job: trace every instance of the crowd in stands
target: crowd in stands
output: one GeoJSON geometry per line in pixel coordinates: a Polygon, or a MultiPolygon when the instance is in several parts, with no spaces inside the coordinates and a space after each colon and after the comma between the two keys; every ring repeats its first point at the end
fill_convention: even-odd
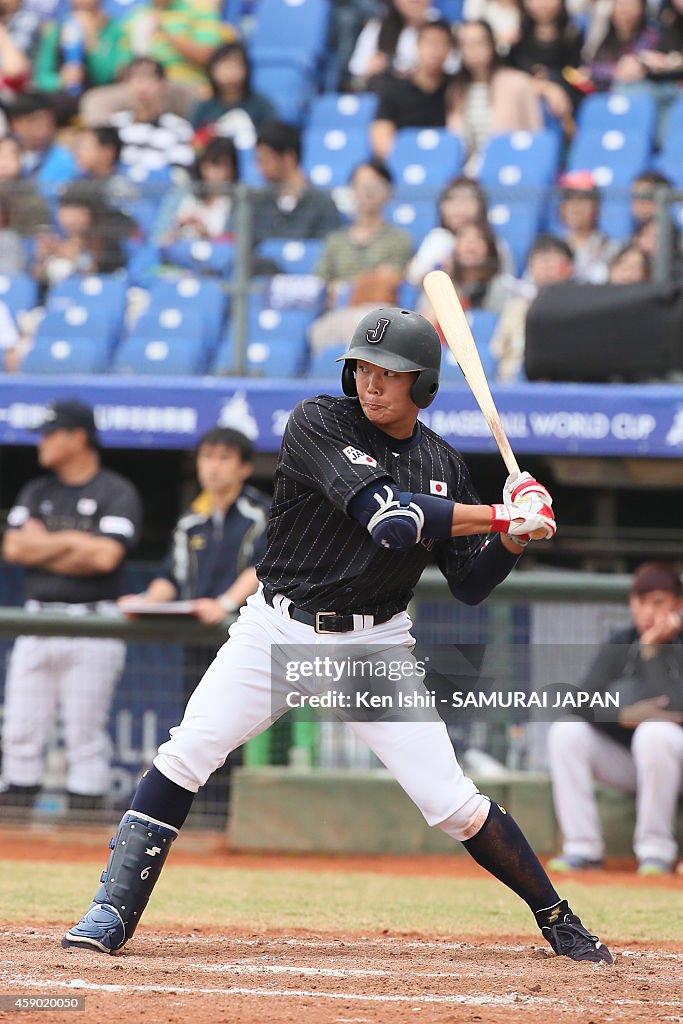
{"type": "Polygon", "coordinates": [[[663,266],[673,277],[682,276],[681,202],[666,205],[671,221],[662,239],[662,189],[683,189],[683,0],[311,0],[0,0],[0,318],[5,371],[230,372],[235,349],[229,321],[198,326],[201,343],[191,356],[167,360],[170,338],[149,338],[155,353],[129,362],[120,353],[159,280],[169,274],[218,279],[229,293],[237,261],[247,259],[260,292],[250,298],[250,329],[256,337],[271,306],[295,308],[297,317],[276,317],[259,359],[248,359],[252,373],[282,373],[277,346],[302,347],[292,366],[333,373],[333,358],[368,307],[406,304],[432,315],[419,287],[426,271],[441,267],[450,274],[478,332],[477,313],[489,315],[486,342],[499,381],[523,381],[525,316],[539,289],[569,281],[603,286],[648,282],[663,266]],[[107,352],[74,363],[67,325],[55,336],[48,314],[66,301],[61,286],[74,277],[114,274],[127,283],[126,305],[113,330],[102,309],[88,309],[87,288],[77,293],[93,330],[107,333],[107,352]]]}

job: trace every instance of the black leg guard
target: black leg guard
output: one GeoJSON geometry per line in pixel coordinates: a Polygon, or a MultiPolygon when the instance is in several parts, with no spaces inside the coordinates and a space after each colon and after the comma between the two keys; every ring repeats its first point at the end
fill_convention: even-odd
{"type": "Polygon", "coordinates": [[[101,878],[101,885],[90,907],[80,922],[67,932],[61,942],[64,947],[78,947],[114,954],[132,937],[160,874],[173,841],[177,835],[176,829],[146,817],[138,812],[128,811],[122,819],[117,834],[110,843],[112,850],[108,865],[101,878]]]}

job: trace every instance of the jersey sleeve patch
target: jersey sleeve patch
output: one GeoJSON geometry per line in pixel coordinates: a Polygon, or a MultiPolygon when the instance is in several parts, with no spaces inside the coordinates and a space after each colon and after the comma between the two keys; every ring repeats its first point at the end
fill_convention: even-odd
{"type": "Polygon", "coordinates": [[[343,453],[353,465],[366,465],[376,467],[378,462],[372,457],[366,453],[352,446],[348,446],[343,449],[343,453]]]}
{"type": "Polygon", "coordinates": [[[102,517],[99,522],[99,528],[101,533],[106,534],[112,534],[129,538],[133,537],[135,533],[135,527],[131,520],[120,516],[108,515],[102,517]]]}
{"type": "Polygon", "coordinates": [[[430,494],[433,495],[446,497],[448,493],[447,485],[445,481],[431,479],[430,482],[430,494]]]}
{"type": "Polygon", "coordinates": [[[21,527],[30,517],[30,511],[28,507],[21,505],[16,505],[10,509],[7,519],[8,527],[15,528],[21,527]]]}

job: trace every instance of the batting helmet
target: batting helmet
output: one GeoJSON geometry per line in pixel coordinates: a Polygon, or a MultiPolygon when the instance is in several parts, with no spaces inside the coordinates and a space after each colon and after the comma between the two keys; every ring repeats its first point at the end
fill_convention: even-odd
{"type": "Polygon", "coordinates": [[[354,373],[356,360],[361,359],[389,370],[418,373],[411,390],[411,399],[418,408],[427,408],[434,399],[438,390],[441,358],[441,343],[435,328],[423,317],[415,312],[394,307],[376,309],[367,314],[359,323],[352,337],[349,348],[337,361],[344,361],[341,380],[343,392],[350,397],[358,396],[354,373]]]}

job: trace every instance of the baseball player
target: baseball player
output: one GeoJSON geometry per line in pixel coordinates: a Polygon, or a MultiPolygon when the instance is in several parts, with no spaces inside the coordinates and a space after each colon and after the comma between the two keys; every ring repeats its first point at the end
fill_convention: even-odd
{"type": "MultiPolygon", "coordinates": [[[[479,504],[462,456],[416,418],[433,400],[439,385],[441,345],[435,329],[415,312],[390,307],[374,311],[361,320],[343,360],[342,387],[346,397],[321,396],[302,401],[287,422],[277,466],[265,557],[257,568],[261,584],[231,628],[228,640],[190,698],[183,718],[141,779],[128,812],[122,818],[102,884],[84,917],[64,935],[63,945],[114,953],[132,936],[171,846],[185,820],[195,793],[232,750],[263,731],[286,709],[279,697],[284,666],[271,653],[279,645],[297,645],[322,656],[332,636],[337,650],[365,644],[409,653],[414,643],[406,608],[424,567],[434,557],[456,599],[478,604],[513,569],[532,531],[552,537],[556,531],[549,492],[527,474],[506,482],[502,504],[479,504]]],[[[578,960],[613,963],[610,953],[562,900],[512,817],[463,775],[442,720],[368,720],[347,722],[397,779],[428,821],[463,843],[474,859],[526,900],[542,932],[557,953],[578,960]]]]}
{"type": "MultiPolygon", "coordinates": [[[[131,482],[100,465],[100,449],[92,409],[76,400],[62,400],[48,408],[38,447],[39,464],[50,472],[26,484],[8,515],[8,528],[3,540],[4,559],[26,567],[27,609],[38,614],[52,610],[78,615],[96,611],[104,614],[113,609],[121,592],[122,564],[128,550],[137,543],[142,517],[140,500],[131,482]]],[[[119,639],[21,636],[13,647],[6,683],[3,741],[3,774],[6,787],[0,795],[0,804],[30,807],[42,784],[44,754],[57,708],[63,720],[68,767],[67,782],[68,807],[72,810],[90,810],[100,808],[107,788],[109,760],[108,716],[113,692],[125,664],[125,645],[119,639]]]]}

